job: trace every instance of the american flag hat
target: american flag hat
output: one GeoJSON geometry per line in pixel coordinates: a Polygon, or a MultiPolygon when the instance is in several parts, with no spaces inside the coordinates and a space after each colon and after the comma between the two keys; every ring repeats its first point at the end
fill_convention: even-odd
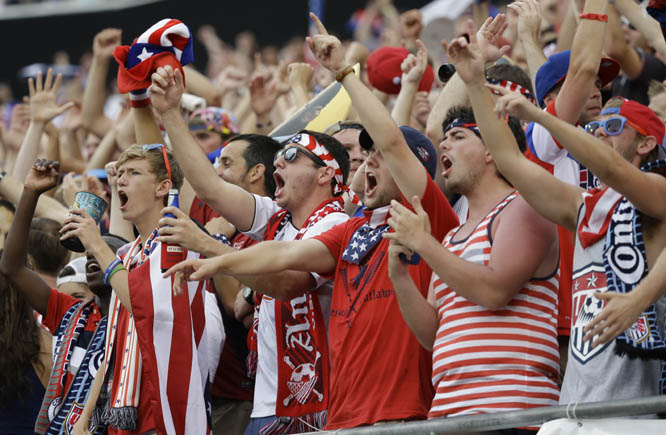
{"type": "Polygon", "coordinates": [[[131,101],[148,99],[147,90],[151,83],[151,75],[158,67],[170,65],[175,69],[180,69],[182,74],[182,66],[194,62],[191,33],[188,27],[178,19],[163,19],[155,24],[138,37],[130,46],[119,46],[115,48],[113,55],[119,65],[117,84],[120,93],[139,91],[130,96],[131,101]]]}

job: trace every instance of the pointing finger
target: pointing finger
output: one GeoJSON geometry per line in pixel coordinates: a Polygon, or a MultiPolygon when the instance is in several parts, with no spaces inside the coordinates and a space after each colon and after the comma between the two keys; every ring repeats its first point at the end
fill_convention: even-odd
{"type": "Polygon", "coordinates": [[[319,19],[315,14],[311,12],[310,15],[311,19],[314,21],[315,25],[317,28],[318,33],[324,35],[328,35],[328,33],[326,29],[319,19]]]}

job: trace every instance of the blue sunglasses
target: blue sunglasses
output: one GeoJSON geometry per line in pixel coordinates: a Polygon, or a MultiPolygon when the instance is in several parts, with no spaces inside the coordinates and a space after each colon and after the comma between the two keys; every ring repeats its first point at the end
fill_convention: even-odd
{"type": "Polygon", "coordinates": [[[586,132],[594,134],[597,129],[602,127],[607,135],[616,135],[620,134],[623,130],[627,121],[625,117],[620,116],[616,116],[602,121],[593,121],[587,124],[585,127],[586,132]]]}

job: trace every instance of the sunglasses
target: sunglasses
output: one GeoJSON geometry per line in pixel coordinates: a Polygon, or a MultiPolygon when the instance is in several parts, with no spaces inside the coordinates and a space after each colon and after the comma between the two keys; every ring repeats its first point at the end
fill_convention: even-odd
{"type": "Polygon", "coordinates": [[[286,162],[291,162],[295,161],[298,157],[299,153],[304,155],[314,162],[317,165],[323,167],[327,165],[319,158],[315,155],[308,152],[301,148],[294,146],[281,149],[276,153],[274,158],[274,162],[278,160],[282,156],[286,162]]]}
{"type": "Polygon", "coordinates": [[[643,129],[639,127],[634,125],[630,122],[623,116],[617,116],[601,121],[593,121],[589,123],[585,126],[585,130],[589,133],[594,134],[597,129],[603,127],[605,133],[610,136],[620,134],[624,128],[627,123],[633,127],[639,134],[646,135],[643,129]]]}
{"type": "Polygon", "coordinates": [[[170,180],[172,179],[172,175],[171,168],[167,154],[165,145],[157,143],[152,144],[146,144],[141,147],[147,151],[158,149],[161,149],[162,154],[166,170],[168,174],[170,180]]]}

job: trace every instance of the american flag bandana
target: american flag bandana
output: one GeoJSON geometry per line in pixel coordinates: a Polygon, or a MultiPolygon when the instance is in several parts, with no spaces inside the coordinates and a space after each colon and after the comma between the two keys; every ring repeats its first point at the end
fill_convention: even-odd
{"type": "MultiPolygon", "coordinates": [[[[537,102],[533,94],[529,90],[518,84],[508,80],[499,80],[487,78],[487,81],[489,84],[498,85],[509,90],[513,92],[519,92],[533,104],[538,106],[537,102]]],[[[499,92],[493,91],[490,91],[499,96],[499,92]]]]}
{"type": "Polygon", "coordinates": [[[355,264],[359,264],[364,258],[382,239],[382,234],[390,228],[387,222],[389,217],[390,205],[376,209],[364,211],[367,221],[355,231],[342,255],[342,260],[355,264]]]}
{"type": "Polygon", "coordinates": [[[147,106],[150,102],[147,89],[151,83],[151,75],[158,67],[169,65],[183,73],[182,66],[194,61],[191,34],[187,26],[178,19],[163,19],[151,27],[142,34],[129,46],[119,46],[115,48],[113,55],[119,65],[117,84],[120,93],[130,92],[130,102],[133,107],[140,107],[147,106]]]}
{"type": "Polygon", "coordinates": [[[335,174],[334,176],[337,183],[333,190],[333,194],[336,195],[343,192],[347,192],[354,204],[358,206],[361,202],[359,197],[344,184],[342,171],[338,163],[326,148],[318,142],[314,136],[304,133],[299,133],[288,140],[287,143],[295,143],[301,145],[310,151],[318,157],[328,166],[335,170],[335,174]]]}

